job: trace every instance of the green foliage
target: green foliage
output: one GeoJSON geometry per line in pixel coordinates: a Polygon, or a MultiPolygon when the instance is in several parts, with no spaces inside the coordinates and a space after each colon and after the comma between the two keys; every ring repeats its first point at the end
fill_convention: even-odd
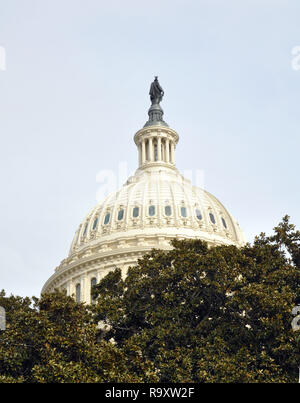
{"type": "Polygon", "coordinates": [[[123,278],[119,269],[109,273],[93,290],[98,302],[92,306],[77,303],[70,297],[58,292],[33,299],[10,296],[0,293],[0,305],[6,309],[7,319],[7,330],[0,333],[0,383],[16,382],[38,383],[119,382],[296,382],[300,360],[300,332],[294,332],[291,327],[292,309],[300,299],[300,234],[285,216],[270,238],[263,234],[256,238],[254,243],[240,248],[233,246],[218,246],[209,248],[206,243],[199,240],[173,241],[173,249],[169,251],[154,250],[129,269],[127,277],[123,278]]]}
{"type": "Polygon", "coordinates": [[[293,331],[291,325],[292,318],[291,311],[300,295],[300,274],[298,262],[299,250],[299,234],[289,222],[288,217],[284,217],[283,222],[276,227],[274,236],[268,237],[261,233],[252,246],[248,244],[240,249],[233,246],[220,246],[209,248],[206,243],[199,240],[189,241],[173,241],[173,250],[167,252],[154,250],[139,261],[138,265],[129,269],[127,277],[123,280],[119,269],[111,273],[95,288],[98,299],[95,309],[96,321],[101,320],[110,330],[100,331],[102,337],[107,340],[113,338],[119,347],[124,348],[130,343],[140,349],[143,359],[153,362],[161,382],[291,382],[297,381],[300,358],[299,349],[300,345],[299,334],[293,331]]]}
{"type": "Polygon", "coordinates": [[[148,369],[146,362],[141,362],[140,356],[133,351],[129,354],[124,352],[112,343],[104,340],[97,342],[97,325],[93,323],[90,311],[82,304],[78,304],[70,297],[58,292],[48,295],[43,295],[41,300],[16,297],[6,297],[2,291],[0,297],[0,304],[7,310],[7,330],[0,333],[0,382],[54,383],[103,382],[138,382],[156,380],[150,365],[148,369]]]}

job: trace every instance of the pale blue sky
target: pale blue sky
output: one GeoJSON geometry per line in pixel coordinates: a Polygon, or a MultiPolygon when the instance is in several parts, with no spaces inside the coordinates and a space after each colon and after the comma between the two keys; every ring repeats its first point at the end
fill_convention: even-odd
{"type": "Polygon", "coordinates": [[[146,121],[149,104],[148,91],[154,75],[158,75],[165,92],[163,103],[165,119],[181,136],[176,153],[177,165],[180,170],[204,170],[205,188],[219,199],[239,222],[248,240],[262,231],[269,233],[285,213],[291,215],[293,222],[300,228],[299,156],[300,152],[299,128],[300,86],[300,71],[291,69],[292,48],[300,45],[300,0],[151,0],[0,0],[0,46],[5,47],[7,59],[6,71],[0,71],[0,162],[1,184],[0,215],[0,287],[15,294],[38,295],[44,283],[67,254],[73,236],[82,219],[96,202],[97,189],[96,174],[103,169],[117,170],[120,161],[128,161],[129,171],[137,168],[137,153],[132,136],[146,121]]]}

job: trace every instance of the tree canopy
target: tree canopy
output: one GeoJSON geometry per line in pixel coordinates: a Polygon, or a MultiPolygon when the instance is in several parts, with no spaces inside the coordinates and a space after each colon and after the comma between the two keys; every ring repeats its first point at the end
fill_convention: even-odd
{"type": "Polygon", "coordinates": [[[0,382],[241,382],[297,382],[300,359],[300,332],[294,332],[291,325],[293,308],[300,300],[300,234],[286,216],[275,229],[272,237],[262,234],[255,239],[253,245],[247,244],[241,248],[233,246],[221,246],[209,247],[205,242],[198,240],[173,241],[173,249],[169,251],[154,250],[139,260],[136,266],[130,268],[125,279],[119,268],[111,272],[93,289],[98,302],[91,306],[76,303],[74,299],[58,292],[33,299],[10,296],[0,293],[0,305],[7,310],[7,329],[0,333],[0,382]]]}
{"type": "Polygon", "coordinates": [[[7,330],[0,333],[0,382],[53,383],[106,382],[140,382],[153,380],[151,365],[147,368],[147,362],[142,362],[139,356],[133,351],[125,353],[111,342],[97,340],[98,326],[93,322],[90,309],[82,304],[77,304],[73,298],[58,292],[42,296],[40,300],[35,298],[31,302],[30,298],[8,297],[1,291],[0,296],[0,305],[6,309],[7,315],[7,330]]]}
{"type": "Polygon", "coordinates": [[[300,295],[300,261],[299,256],[300,234],[286,216],[275,230],[275,235],[268,237],[264,234],[257,236],[252,246],[248,244],[241,248],[233,246],[218,246],[209,248],[206,243],[199,240],[173,241],[173,249],[169,252],[154,250],[139,261],[137,266],[130,268],[126,278],[122,278],[120,269],[110,273],[96,287],[97,304],[95,310],[96,320],[108,325],[109,331],[102,331],[102,337],[107,340],[113,338],[120,347],[130,343],[136,346],[145,360],[149,360],[154,363],[160,382],[292,382],[297,379],[300,360],[299,335],[291,327],[292,316],[291,312],[300,295]]]}

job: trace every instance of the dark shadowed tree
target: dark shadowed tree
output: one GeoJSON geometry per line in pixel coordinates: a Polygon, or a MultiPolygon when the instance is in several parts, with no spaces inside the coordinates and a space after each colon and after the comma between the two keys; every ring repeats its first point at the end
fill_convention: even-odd
{"type": "Polygon", "coordinates": [[[100,330],[100,336],[105,340],[114,339],[117,345],[125,351],[136,350],[145,362],[151,361],[161,382],[296,382],[300,360],[300,344],[299,333],[293,331],[291,326],[292,316],[291,311],[300,295],[299,234],[286,216],[276,229],[274,236],[268,237],[263,234],[256,238],[253,245],[246,245],[240,249],[234,246],[219,246],[208,248],[207,244],[199,240],[185,241],[173,241],[173,250],[167,252],[155,250],[139,261],[137,266],[130,268],[126,279],[122,278],[120,269],[110,273],[94,288],[98,303],[95,307],[95,319],[105,324],[108,330],[100,330]]]}
{"type": "Polygon", "coordinates": [[[45,295],[40,299],[33,299],[17,297],[6,297],[3,290],[0,294],[0,306],[5,307],[7,314],[7,330],[0,333],[0,382],[54,383],[105,382],[134,382],[153,381],[157,379],[152,370],[151,363],[147,364],[133,349],[125,352],[110,342],[104,340],[97,342],[97,326],[92,321],[92,317],[88,308],[82,304],[77,304],[74,299],[58,292],[49,295],[45,295]]]}
{"type": "Polygon", "coordinates": [[[272,236],[260,235],[253,244],[238,248],[234,246],[220,246],[208,248],[207,244],[199,240],[189,241],[174,241],[172,251],[153,251],[138,262],[136,266],[129,269],[127,278],[122,278],[120,269],[110,273],[93,289],[98,302],[93,307],[75,303],[74,299],[58,292],[33,299],[10,296],[0,293],[0,305],[6,309],[7,329],[0,332],[0,382],[157,382],[296,382],[298,374],[300,339],[299,333],[292,330],[292,310],[300,296],[300,280],[299,253],[300,235],[290,223],[288,217],[284,217],[272,236]]]}

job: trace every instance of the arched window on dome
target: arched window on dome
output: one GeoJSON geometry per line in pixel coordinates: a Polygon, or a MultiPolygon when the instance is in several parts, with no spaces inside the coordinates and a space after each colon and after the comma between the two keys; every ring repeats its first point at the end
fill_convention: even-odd
{"type": "Polygon", "coordinates": [[[105,215],[104,224],[105,225],[107,225],[109,223],[110,219],[110,213],[108,213],[105,215]]]}
{"type": "Polygon", "coordinates": [[[210,219],[213,224],[216,224],[215,218],[213,214],[214,213],[209,213],[209,215],[210,219]]]}
{"type": "Polygon", "coordinates": [[[227,224],[224,218],[223,217],[221,218],[224,228],[227,229],[227,224]]]}
{"type": "Polygon", "coordinates": [[[91,280],[91,303],[95,304],[94,303],[96,302],[96,298],[93,297],[92,293],[93,287],[97,284],[97,280],[94,276],[91,280]]]}
{"type": "Polygon", "coordinates": [[[195,212],[196,216],[198,220],[202,220],[202,215],[200,209],[196,209],[195,212]]]}
{"type": "Polygon", "coordinates": [[[186,207],[182,206],[181,209],[181,216],[185,218],[187,217],[187,211],[186,207]]]}
{"type": "Polygon", "coordinates": [[[156,206],[152,205],[150,206],[149,207],[149,211],[148,209],[149,216],[154,216],[155,214],[155,207],[156,206]]]}
{"type": "Polygon", "coordinates": [[[118,221],[119,221],[123,220],[124,214],[124,209],[120,209],[122,210],[119,210],[118,215],[118,221]]]}
{"type": "Polygon", "coordinates": [[[80,303],[81,299],[81,286],[79,282],[76,286],[76,302],[79,303],[80,303]]]}
{"type": "Polygon", "coordinates": [[[83,236],[85,236],[87,232],[88,227],[88,223],[86,223],[83,234],[83,236]]]}
{"type": "Polygon", "coordinates": [[[98,222],[98,218],[94,218],[96,219],[94,220],[92,229],[95,230],[97,228],[98,222]]]}
{"type": "Polygon", "coordinates": [[[133,218],[137,218],[139,215],[139,207],[134,207],[133,210],[133,218]]]}
{"type": "Polygon", "coordinates": [[[171,216],[172,212],[171,206],[170,205],[166,205],[168,206],[165,206],[165,215],[167,216],[171,216]]]}

